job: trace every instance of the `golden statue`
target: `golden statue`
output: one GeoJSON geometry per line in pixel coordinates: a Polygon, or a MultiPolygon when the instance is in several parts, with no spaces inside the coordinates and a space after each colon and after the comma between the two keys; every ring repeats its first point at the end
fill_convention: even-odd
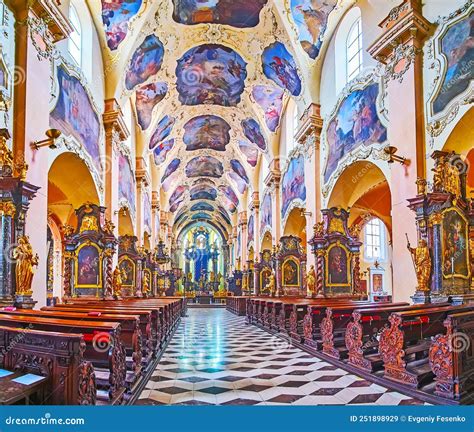
{"type": "Polygon", "coordinates": [[[110,220],[106,219],[104,224],[103,231],[108,234],[113,235],[115,227],[114,223],[110,220]]]}
{"type": "Polygon", "coordinates": [[[112,286],[113,294],[117,296],[120,296],[122,292],[122,288],[123,280],[124,276],[126,277],[126,274],[124,275],[124,271],[119,269],[118,265],[113,272],[112,279],[112,286]]]}
{"type": "Polygon", "coordinates": [[[418,284],[417,291],[430,292],[430,283],[431,269],[432,265],[430,253],[426,240],[420,239],[416,248],[411,247],[407,236],[407,247],[411,254],[417,278],[418,284]]]}
{"type": "Polygon", "coordinates": [[[343,220],[339,218],[335,217],[334,216],[331,220],[329,228],[329,233],[333,233],[337,232],[343,234],[345,234],[343,220]]]}
{"type": "Polygon", "coordinates": [[[324,233],[324,222],[321,221],[316,223],[313,228],[315,237],[323,237],[324,233]]]}
{"type": "Polygon", "coordinates": [[[6,138],[2,136],[0,136],[0,167],[7,166],[13,169],[13,155],[12,151],[8,148],[6,138]]]}
{"type": "Polygon", "coordinates": [[[142,289],[143,293],[147,293],[146,294],[150,293],[150,280],[149,275],[146,271],[143,276],[142,289]]]}
{"type": "Polygon", "coordinates": [[[213,271],[211,271],[209,275],[209,281],[212,283],[216,282],[215,281],[215,275],[213,271]]]}
{"type": "Polygon", "coordinates": [[[460,173],[456,165],[450,161],[447,161],[445,165],[445,188],[446,192],[453,194],[457,198],[461,198],[461,178],[460,173]]]}
{"type": "Polygon", "coordinates": [[[81,233],[87,231],[98,231],[98,226],[96,217],[91,215],[91,216],[88,215],[83,217],[80,230],[81,233]]]}
{"type": "Polygon", "coordinates": [[[445,158],[444,156],[440,156],[437,161],[436,165],[435,166],[432,170],[434,174],[433,175],[433,187],[434,191],[438,192],[443,190],[444,188],[445,174],[445,158]]]}
{"type": "Polygon", "coordinates": [[[307,293],[308,297],[312,296],[315,292],[316,284],[316,275],[314,265],[311,265],[309,270],[306,275],[306,283],[307,293]]]}
{"type": "Polygon", "coordinates": [[[16,295],[27,296],[33,295],[31,288],[34,271],[33,267],[37,266],[39,262],[38,255],[34,253],[31,245],[27,236],[21,236],[18,240],[18,244],[13,251],[13,257],[16,261],[15,271],[16,283],[16,295]]]}
{"type": "Polygon", "coordinates": [[[269,291],[269,295],[273,297],[276,293],[276,280],[274,271],[273,270],[268,279],[268,281],[265,287],[265,289],[269,291]]]}

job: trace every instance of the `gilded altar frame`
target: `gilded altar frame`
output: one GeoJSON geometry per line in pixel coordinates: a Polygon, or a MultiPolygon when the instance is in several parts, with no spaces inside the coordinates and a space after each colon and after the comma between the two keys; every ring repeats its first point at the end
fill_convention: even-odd
{"type": "Polygon", "coordinates": [[[327,249],[326,254],[325,277],[325,281],[326,287],[330,289],[333,287],[344,287],[351,288],[351,259],[352,255],[348,248],[344,245],[339,242],[337,242],[330,245],[327,249]],[[337,247],[343,249],[346,254],[346,277],[347,283],[331,283],[329,279],[329,254],[332,249],[337,247]]]}
{"type": "Polygon", "coordinates": [[[96,243],[90,242],[85,242],[80,244],[76,251],[74,259],[74,289],[98,289],[102,288],[103,272],[103,262],[102,251],[100,247],[96,243]],[[78,284],[79,260],[79,254],[81,250],[85,247],[89,247],[92,246],[97,250],[99,259],[98,272],[98,283],[94,285],[84,284],[78,284]]]}

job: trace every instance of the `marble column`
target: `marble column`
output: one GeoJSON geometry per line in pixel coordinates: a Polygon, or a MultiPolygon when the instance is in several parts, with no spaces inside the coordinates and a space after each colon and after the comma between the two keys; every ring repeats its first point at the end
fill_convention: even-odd
{"type": "Polygon", "coordinates": [[[281,195],[280,191],[281,175],[280,158],[274,158],[270,165],[270,171],[265,180],[265,185],[269,188],[271,192],[272,202],[272,229],[273,245],[278,244],[281,236],[281,195]]]}

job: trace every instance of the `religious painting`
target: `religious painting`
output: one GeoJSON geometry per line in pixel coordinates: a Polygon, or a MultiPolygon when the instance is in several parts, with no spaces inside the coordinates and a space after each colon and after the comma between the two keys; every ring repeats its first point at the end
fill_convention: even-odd
{"type": "Polygon", "coordinates": [[[294,96],[300,96],[302,86],[296,65],[293,57],[281,42],[274,42],[274,43],[265,48],[262,55],[262,65],[265,76],[283,89],[288,91],[294,96]]]}
{"type": "Polygon", "coordinates": [[[186,176],[190,178],[195,177],[207,177],[220,178],[223,174],[224,170],[223,165],[219,160],[211,156],[199,156],[190,160],[187,165],[185,169],[186,176]]]}
{"type": "Polygon", "coordinates": [[[306,192],[304,174],[304,156],[300,155],[299,157],[291,159],[287,171],[283,174],[282,185],[282,217],[285,217],[291,203],[296,200],[300,201],[301,203],[305,203],[306,199],[306,192]]]}
{"type": "Polygon", "coordinates": [[[220,214],[226,222],[230,225],[231,225],[231,222],[226,210],[221,206],[218,206],[218,209],[220,214]]]}
{"type": "Polygon", "coordinates": [[[233,180],[239,192],[239,193],[243,194],[247,188],[247,184],[239,175],[234,172],[229,172],[228,174],[229,178],[233,180]]]}
{"type": "Polygon", "coordinates": [[[443,277],[445,278],[455,277],[468,278],[470,274],[468,246],[468,226],[466,221],[456,209],[449,209],[443,212],[442,233],[443,277]]]}
{"type": "Polygon", "coordinates": [[[446,68],[441,80],[440,90],[433,102],[433,114],[439,113],[445,109],[453,99],[465,91],[469,87],[471,82],[474,78],[474,70],[473,66],[474,58],[474,10],[468,16],[452,25],[441,38],[440,49],[445,58],[446,64],[446,68]]]}
{"type": "Polygon", "coordinates": [[[135,213],[135,193],[136,189],[135,182],[135,177],[131,168],[130,162],[126,156],[120,153],[118,158],[119,166],[119,199],[125,199],[128,203],[132,212],[135,213]]]}
{"type": "Polygon", "coordinates": [[[98,116],[94,109],[86,89],[76,77],[69,75],[63,67],[58,67],[57,72],[57,77],[59,86],[58,93],[58,98],[55,106],[50,115],[50,126],[60,130],[65,136],[73,136],[78,142],[82,144],[94,163],[97,169],[101,171],[101,157],[99,145],[101,133],[100,132],[100,121],[98,116]]]}
{"type": "Polygon", "coordinates": [[[335,245],[329,249],[328,254],[326,270],[326,281],[328,285],[350,285],[349,274],[349,259],[347,250],[341,246],[335,245]]]}
{"type": "Polygon", "coordinates": [[[219,185],[219,190],[221,191],[225,198],[227,198],[230,202],[236,206],[238,206],[239,202],[239,200],[237,196],[233,190],[230,186],[225,186],[221,185],[220,187],[219,185]]]}
{"type": "Polygon", "coordinates": [[[184,131],[183,140],[186,146],[186,150],[191,151],[195,150],[208,149],[219,151],[225,151],[226,146],[230,140],[229,132],[231,128],[227,122],[220,117],[213,115],[202,115],[189,120],[184,126],[184,131]]]}
{"type": "Polygon", "coordinates": [[[122,274],[122,285],[128,287],[133,287],[135,284],[135,264],[128,258],[122,258],[119,262],[119,269],[121,270],[122,274]]]}
{"type": "Polygon", "coordinates": [[[128,90],[131,90],[137,86],[145,82],[159,71],[162,65],[164,54],[164,47],[162,43],[156,35],[152,34],[147,36],[140,46],[136,50],[132,56],[125,78],[125,85],[128,90]]]}
{"type": "Polygon", "coordinates": [[[197,213],[192,216],[192,220],[211,220],[212,218],[209,214],[201,212],[199,213],[197,213]]]}
{"type": "Polygon", "coordinates": [[[369,146],[378,143],[384,143],[387,139],[387,129],[382,124],[377,111],[376,101],[379,93],[379,87],[377,83],[373,83],[362,89],[351,92],[341,103],[335,115],[328,124],[326,135],[329,152],[324,173],[324,180],[327,182],[339,163],[347,154],[361,146],[369,146]]]}
{"type": "Polygon", "coordinates": [[[152,206],[149,194],[145,190],[144,195],[143,203],[144,213],[144,226],[149,228],[151,231],[152,225],[152,217],[151,210],[152,206]]]}
{"type": "Polygon", "coordinates": [[[268,128],[271,132],[275,132],[279,126],[283,105],[284,90],[273,87],[271,86],[257,85],[252,88],[252,96],[264,112],[265,122],[268,128]]]}
{"type": "Polygon", "coordinates": [[[383,291],[383,275],[379,273],[380,274],[372,274],[372,291],[375,293],[382,293],[383,291]]]}
{"type": "Polygon", "coordinates": [[[212,187],[205,185],[197,185],[199,186],[194,186],[190,191],[190,198],[193,202],[193,200],[198,200],[202,199],[214,201],[217,197],[217,190],[212,187]]]}
{"type": "Polygon", "coordinates": [[[245,140],[239,140],[239,147],[240,151],[244,154],[247,159],[247,162],[253,167],[255,167],[257,163],[258,159],[258,151],[256,147],[252,144],[245,140]]]}
{"type": "Polygon", "coordinates": [[[142,4],[142,0],[102,0],[102,21],[105,29],[107,44],[110,50],[116,50],[122,41],[126,38],[128,31],[128,25],[130,21],[138,12],[142,4]]]}
{"type": "Polygon", "coordinates": [[[268,267],[264,267],[260,274],[260,285],[262,292],[266,288],[269,282],[270,277],[271,273],[272,273],[270,268],[268,267]]]}
{"type": "Polygon", "coordinates": [[[260,126],[256,120],[250,118],[242,121],[241,124],[245,137],[263,151],[266,151],[267,147],[266,141],[262,132],[260,126]]]}
{"type": "Polygon", "coordinates": [[[254,222],[254,216],[255,215],[251,214],[248,220],[248,242],[249,244],[254,241],[254,235],[255,231],[254,222]]]}
{"type": "Polygon", "coordinates": [[[239,54],[230,48],[215,44],[207,44],[195,47],[186,52],[182,58],[178,60],[176,71],[177,79],[177,90],[179,94],[179,101],[184,105],[211,104],[225,106],[236,106],[239,102],[245,86],[245,80],[247,76],[246,63],[239,54]]]}
{"type": "Polygon", "coordinates": [[[180,185],[178,186],[177,186],[175,190],[172,194],[169,199],[169,204],[170,206],[183,197],[188,188],[186,187],[188,186],[180,185]]]}
{"type": "Polygon", "coordinates": [[[295,286],[299,287],[299,266],[297,262],[293,259],[290,258],[283,262],[282,269],[282,282],[284,286],[295,286]]]}
{"type": "Polygon", "coordinates": [[[323,40],[327,25],[328,17],[337,4],[337,0],[291,0],[290,6],[293,19],[298,29],[298,38],[303,50],[307,53],[310,58],[315,59],[319,54],[323,40]]]}
{"type": "Polygon", "coordinates": [[[169,163],[161,179],[162,184],[164,182],[165,182],[166,179],[177,170],[180,165],[181,161],[179,158],[175,158],[169,163]]]}
{"type": "Polygon", "coordinates": [[[136,91],[136,100],[137,122],[144,131],[150,126],[154,107],[164,98],[168,90],[168,85],[164,82],[160,82],[156,83],[151,83],[140,86],[136,91]]]}
{"type": "Polygon", "coordinates": [[[259,13],[266,4],[268,0],[258,0],[250,2],[246,0],[173,0],[174,8],[173,15],[173,19],[180,24],[193,25],[207,23],[227,25],[239,28],[250,28],[259,25],[259,13]]]}
{"type": "Polygon", "coordinates": [[[191,207],[190,211],[213,211],[214,209],[214,207],[212,205],[205,202],[200,202],[195,204],[191,207]]]}
{"type": "Polygon", "coordinates": [[[156,165],[160,165],[164,162],[165,162],[168,152],[173,148],[175,142],[174,138],[166,140],[160,143],[153,149],[153,153],[154,161],[156,165]]]}
{"type": "Polygon", "coordinates": [[[158,123],[154,133],[150,139],[149,147],[151,151],[161,142],[168,137],[172,130],[176,120],[173,116],[165,115],[158,123]]]}
{"type": "Polygon", "coordinates": [[[232,159],[230,162],[230,165],[233,171],[240,177],[248,184],[249,183],[249,179],[246,173],[245,169],[240,162],[236,159],[232,159]]]}
{"type": "Polygon", "coordinates": [[[261,233],[263,233],[265,227],[269,226],[270,228],[272,225],[272,202],[270,193],[266,193],[262,201],[261,206],[261,233]]]}
{"type": "Polygon", "coordinates": [[[79,248],[77,255],[76,272],[76,287],[96,287],[100,285],[101,281],[101,263],[99,250],[96,245],[88,244],[90,245],[85,244],[79,248]]]}

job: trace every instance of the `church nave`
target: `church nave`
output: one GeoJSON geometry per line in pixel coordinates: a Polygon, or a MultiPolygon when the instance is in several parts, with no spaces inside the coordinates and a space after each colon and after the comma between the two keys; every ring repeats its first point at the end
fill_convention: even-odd
{"type": "Polygon", "coordinates": [[[181,322],[151,377],[136,403],[140,405],[162,405],[166,404],[199,405],[344,405],[348,404],[405,405],[424,404],[415,399],[367,381],[310,355],[282,339],[272,335],[255,326],[245,324],[245,318],[236,316],[224,309],[208,308],[189,308],[187,316],[181,322]]]}

